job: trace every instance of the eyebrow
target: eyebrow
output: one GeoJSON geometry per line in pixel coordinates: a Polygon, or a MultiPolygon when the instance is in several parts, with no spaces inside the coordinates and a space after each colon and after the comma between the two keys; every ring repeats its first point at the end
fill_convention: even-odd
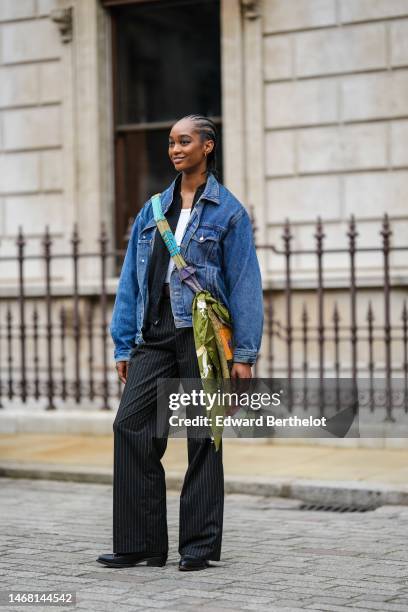
{"type": "MultiPolygon", "coordinates": [[[[191,135],[189,134],[182,134],[178,136],[181,138],[186,137],[191,138],[191,135]]],[[[174,137],[170,135],[169,137],[170,139],[174,138],[174,137]]]]}

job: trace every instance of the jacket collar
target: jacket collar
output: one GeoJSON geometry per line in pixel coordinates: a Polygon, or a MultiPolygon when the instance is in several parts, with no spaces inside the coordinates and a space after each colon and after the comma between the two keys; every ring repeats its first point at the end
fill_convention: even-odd
{"type": "MultiPolygon", "coordinates": [[[[201,194],[201,199],[204,199],[215,204],[220,204],[220,193],[219,184],[217,180],[213,174],[209,173],[204,191],[202,195],[201,194]]],[[[163,213],[166,213],[170,205],[173,200],[173,196],[176,182],[179,177],[181,177],[181,173],[179,173],[168,188],[163,192],[161,199],[163,213]]]]}

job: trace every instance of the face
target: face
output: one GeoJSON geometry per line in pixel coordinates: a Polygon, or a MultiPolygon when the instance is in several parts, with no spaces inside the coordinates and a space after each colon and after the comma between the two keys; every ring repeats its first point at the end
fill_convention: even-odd
{"type": "Polygon", "coordinates": [[[169,137],[169,146],[168,151],[170,159],[173,163],[176,171],[188,173],[197,172],[205,173],[207,164],[206,157],[212,150],[214,146],[214,142],[210,140],[202,141],[200,136],[196,129],[193,121],[189,119],[185,119],[176,123],[172,128],[169,137]]]}

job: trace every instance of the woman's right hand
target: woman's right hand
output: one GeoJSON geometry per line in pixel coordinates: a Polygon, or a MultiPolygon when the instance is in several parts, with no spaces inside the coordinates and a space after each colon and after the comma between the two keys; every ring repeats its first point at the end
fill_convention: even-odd
{"type": "Polygon", "coordinates": [[[119,379],[125,384],[126,383],[128,368],[128,361],[119,361],[117,362],[116,363],[116,368],[118,375],[119,379]]]}

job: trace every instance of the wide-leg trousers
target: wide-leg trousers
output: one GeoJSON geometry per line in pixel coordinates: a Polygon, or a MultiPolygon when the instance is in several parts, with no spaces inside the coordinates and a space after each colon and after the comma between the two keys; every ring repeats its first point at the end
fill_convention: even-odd
{"type": "MultiPolygon", "coordinates": [[[[144,333],[145,342],[134,349],[128,367],[128,375],[114,424],[113,547],[114,552],[150,552],[167,553],[168,547],[165,475],[161,460],[167,445],[167,438],[156,438],[157,406],[157,378],[200,378],[192,328],[176,328],[171,309],[170,299],[163,298],[160,324],[150,326],[144,333]]],[[[188,466],[180,496],[179,553],[209,560],[220,560],[224,498],[224,484],[222,458],[222,447],[217,452],[211,438],[188,438],[188,466]]]]}

